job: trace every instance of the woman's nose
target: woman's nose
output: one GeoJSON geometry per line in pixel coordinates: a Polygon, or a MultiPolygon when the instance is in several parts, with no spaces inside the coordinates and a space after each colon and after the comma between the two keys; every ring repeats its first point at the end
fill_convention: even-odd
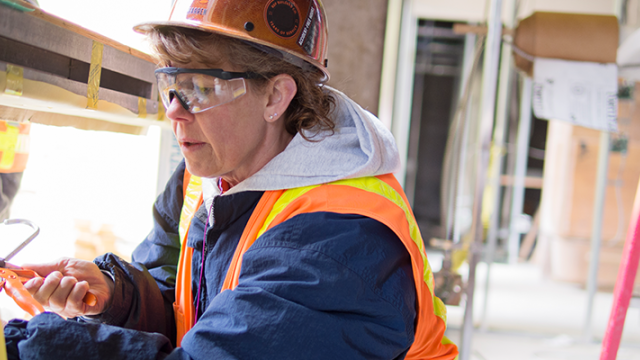
{"type": "Polygon", "coordinates": [[[188,111],[183,105],[183,103],[178,96],[172,96],[171,98],[169,107],[166,110],[166,115],[170,120],[179,121],[185,121],[189,120],[193,118],[193,114],[188,111]]]}

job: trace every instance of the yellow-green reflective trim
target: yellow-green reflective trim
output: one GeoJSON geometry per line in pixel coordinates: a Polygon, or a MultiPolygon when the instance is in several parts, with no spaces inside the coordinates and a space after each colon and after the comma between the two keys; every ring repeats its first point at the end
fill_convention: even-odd
{"type": "Polygon", "coordinates": [[[310,186],[302,187],[297,188],[289,189],[284,192],[276,202],[273,207],[266,219],[263,225],[257,234],[255,238],[259,238],[267,229],[276,216],[286,208],[286,206],[297,198],[311,190],[320,186],[321,185],[314,185],[310,186]]]}
{"type": "MultiPolygon", "coordinates": [[[[443,335],[441,342],[442,345],[446,345],[451,344],[455,345],[455,343],[448,338],[449,337],[443,335]]],[[[454,360],[459,360],[459,354],[453,359],[454,360]]]]}
{"type": "Polygon", "coordinates": [[[181,212],[179,226],[179,234],[181,246],[183,242],[191,221],[197,209],[196,209],[202,189],[202,178],[195,176],[191,176],[189,184],[188,184],[181,212]]]}
{"type": "MultiPolygon", "coordinates": [[[[336,185],[351,186],[369,192],[377,194],[391,201],[403,210],[409,226],[410,235],[413,241],[418,247],[424,266],[423,280],[427,285],[431,293],[432,301],[435,315],[441,318],[444,322],[446,327],[446,307],[442,301],[434,295],[434,277],[427,258],[422,238],[417,224],[409,209],[401,195],[392,187],[383,181],[375,177],[363,177],[365,178],[348,179],[336,181],[327,185],[336,185]]],[[[257,237],[261,236],[266,230],[275,217],[290,203],[300,196],[320,185],[318,185],[304,187],[291,189],[286,190],[274,206],[261,229],[258,233],[257,237]]]]}

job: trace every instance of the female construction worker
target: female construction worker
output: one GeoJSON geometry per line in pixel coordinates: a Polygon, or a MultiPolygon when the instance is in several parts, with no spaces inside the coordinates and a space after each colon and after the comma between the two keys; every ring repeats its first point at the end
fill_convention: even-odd
{"type": "Polygon", "coordinates": [[[400,162],[392,136],[375,117],[339,92],[323,85],[329,76],[326,66],[327,22],[320,0],[177,0],[168,22],[139,25],[136,30],[148,35],[162,67],[156,70],[159,91],[185,159],[153,206],[154,228],[133,253],[131,264],[109,253],[90,262],[66,259],[48,265],[28,265],[47,278],[28,282],[26,287],[49,310],[26,323],[12,322],[7,326],[10,352],[28,359],[455,359],[458,349],[445,338],[445,308],[433,294],[433,278],[414,217],[393,172],[400,162]],[[81,301],[88,291],[98,297],[93,307],[81,301]]]}

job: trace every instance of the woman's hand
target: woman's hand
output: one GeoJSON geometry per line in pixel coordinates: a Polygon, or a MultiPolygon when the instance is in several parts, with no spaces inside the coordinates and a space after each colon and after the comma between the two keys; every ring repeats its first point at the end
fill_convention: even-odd
{"type": "Polygon", "coordinates": [[[37,272],[42,278],[34,278],[25,283],[25,288],[31,293],[35,300],[39,302],[47,309],[65,317],[75,317],[83,315],[94,315],[102,313],[110,302],[114,287],[112,279],[101,271],[94,262],[68,258],[64,258],[53,263],[43,264],[23,264],[24,268],[37,272]],[[90,306],[82,301],[88,291],[95,295],[97,300],[95,306],[90,306]]]}

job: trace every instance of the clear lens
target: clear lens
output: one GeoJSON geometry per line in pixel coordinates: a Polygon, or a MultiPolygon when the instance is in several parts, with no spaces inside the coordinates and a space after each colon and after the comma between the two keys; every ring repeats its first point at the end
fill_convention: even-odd
{"type": "Polygon", "coordinates": [[[182,101],[188,106],[190,113],[198,113],[230,102],[246,93],[246,86],[243,78],[224,80],[208,75],[193,73],[180,73],[176,76],[163,73],[157,73],[158,86],[163,103],[167,109],[170,106],[172,98],[170,91],[174,90],[176,95],[181,97],[182,101]]]}

